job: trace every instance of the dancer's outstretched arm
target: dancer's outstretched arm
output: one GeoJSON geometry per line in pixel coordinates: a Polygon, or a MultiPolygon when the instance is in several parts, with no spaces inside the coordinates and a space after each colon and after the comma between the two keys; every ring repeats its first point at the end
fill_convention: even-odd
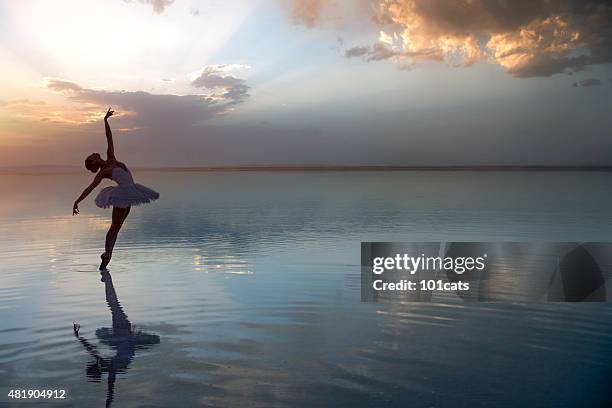
{"type": "Polygon", "coordinates": [[[82,336],[79,335],[79,333],[80,325],[75,323],[73,325],[73,330],[75,338],[77,338],[88,352],[91,356],[97,359],[100,359],[100,356],[97,350],[96,346],[92,345],[87,339],[82,336]]]}
{"type": "Polygon", "coordinates": [[[92,182],[81,194],[74,203],[73,208],[73,215],[78,215],[79,211],[78,204],[82,201],[98,186],[105,176],[104,171],[99,171],[101,172],[97,173],[92,182]]]}
{"type": "Polygon", "coordinates": [[[109,108],[104,118],[106,136],[108,145],[107,152],[107,161],[115,161],[116,159],[114,153],[114,147],[111,129],[107,119],[115,113],[109,108]]]}

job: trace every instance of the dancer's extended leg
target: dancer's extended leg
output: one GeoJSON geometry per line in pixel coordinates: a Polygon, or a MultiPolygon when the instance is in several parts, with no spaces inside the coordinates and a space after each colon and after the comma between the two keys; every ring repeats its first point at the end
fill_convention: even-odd
{"type": "Polygon", "coordinates": [[[125,208],[117,207],[113,207],[112,218],[112,223],[106,236],[105,248],[105,252],[101,255],[102,261],[99,269],[105,269],[111,259],[114,246],[119,232],[122,226],[130,211],[130,207],[125,208]]]}

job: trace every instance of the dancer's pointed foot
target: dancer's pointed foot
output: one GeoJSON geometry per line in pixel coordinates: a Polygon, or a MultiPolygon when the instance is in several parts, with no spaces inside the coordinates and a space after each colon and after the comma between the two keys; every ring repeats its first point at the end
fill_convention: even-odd
{"type": "Polygon", "coordinates": [[[102,270],[106,270],[106,267],[109,263],[111,259],[111,258],[110,254],[109,256],[106,252],[101,255],[101,258],[102,260],[99,269],[102,270]]]}

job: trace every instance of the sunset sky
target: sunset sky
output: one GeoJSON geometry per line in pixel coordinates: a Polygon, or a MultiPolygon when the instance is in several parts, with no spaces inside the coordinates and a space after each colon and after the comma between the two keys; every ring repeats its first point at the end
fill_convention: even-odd
{"type": "Polygon", "coordinates": [[[395,165],[612,164],[612,5],[607,1],[413,0],[103,0],[45,1],[0,1],[0,166],[31,165],[81,165],[88,153],[105,151],[102,114],[111,105],[118,113],[112,120],[118,158],[133,166],[206,166],[260,164],[328,164],[395,165]]]}

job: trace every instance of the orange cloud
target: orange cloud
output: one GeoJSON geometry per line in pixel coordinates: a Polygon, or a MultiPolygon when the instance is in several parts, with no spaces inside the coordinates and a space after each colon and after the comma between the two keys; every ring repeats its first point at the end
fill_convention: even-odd
{"type": "Polygon", "coordinates": [[[37,122],[54,124],[81,125],[95,122],[103,116],[100,112],[100,107],[94,106],[85,106],[77,107],[65,105],[52,105],[42,101],[33,101],[26,99],[8,101],[0,104],[0,109],[7,113],[13,120],[18,121],[37,122]]]}
{"type": "Polygon", "coordinates": [[[310,27],[314,26],[317,21],[319,20],[323,7],[329,3],[329,0],[292,0],[292,11],[294,19],[298,22],[310,27]]]}
{"type": "Polygon", "coordinates": [[[373,47],[359,46],[346,50],[346,57],[361,57],[368,60],[392,59],[403,66],[412,65],[425,60],[441,61],[454,66],[469,66],[480,61],[495,63],[505,68],[508,73],[516,77],[548,76],[568,70],[579,70],[588,65],[612,62],[612,30],[609,22],[612,17],[612,6],[609,2],[597,0],[579,1],[558,1],[460,0],[451,2],[443,0],[378,0],[374,21],[383,27],[379,40],[373,47]]]}

